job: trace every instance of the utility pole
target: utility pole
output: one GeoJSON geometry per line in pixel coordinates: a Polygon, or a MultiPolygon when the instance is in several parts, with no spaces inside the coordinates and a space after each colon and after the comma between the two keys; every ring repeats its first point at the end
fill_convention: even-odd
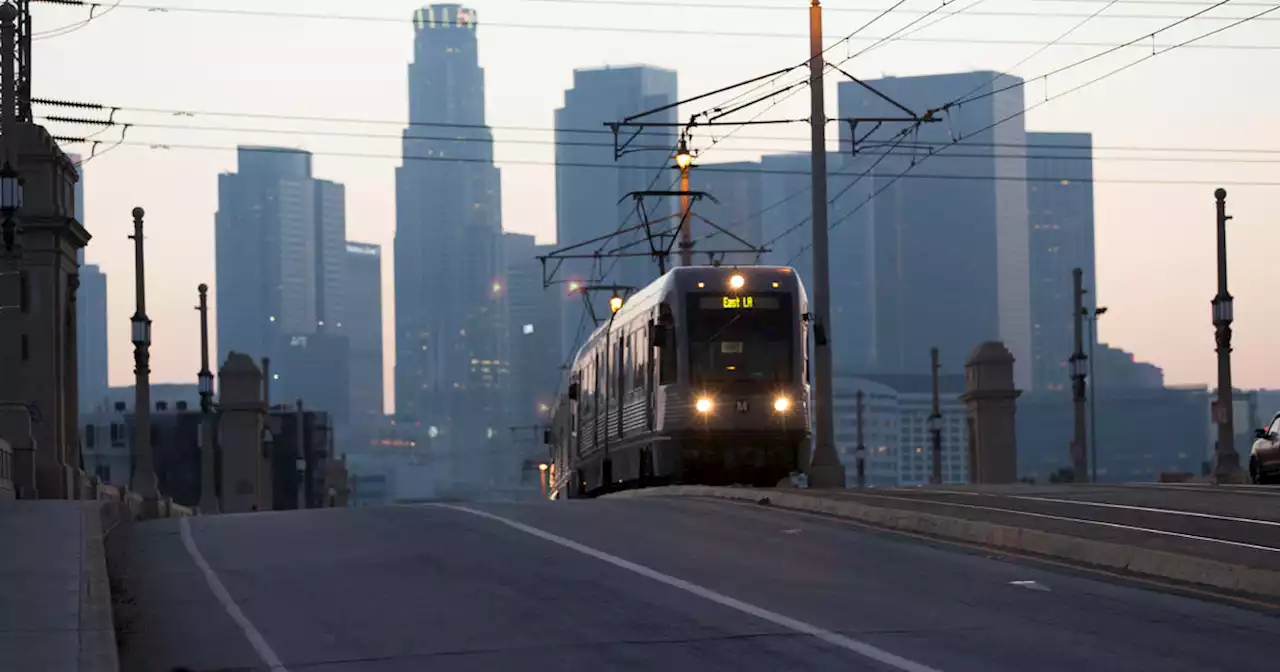
{"type": "Polygon", "coordinates": [[[135,346],[135,422],[133,442],[134,447],[135,467],[132,476],[132,487],[143,499],[142,517],[146,519],[158,516],[158,486],[152,454],[151,433],[149,374],[149,349],[151,337],[151,322],[146,313],[145,290],[143,219],[146,212],[140,206],[132,210],[134,233],[130,238],[134,241],[135,253],[135,272],[136,310],[131,319],[132,329],[132,341],[135,346]]]}
{"type": "Polygon", "coordinates": [[[1097,483],[1097,472],[1098,468],[1097,453],[1098,444],[1096,430],[1096,403],[1098,395],[1098,383],[1094,367],[1094,346],[1097,339],[1096,324],[1097,318],[1107,312],[1107,307],[1096,307],[1089,316],[1089,343],[1088,366],[1088,377],[1090,389],[1089,402],[1089,439],[1090,453],[1089,464],[1091,472],[1090,483],[1097,483]]]}
{"type": "Polygon", "coordinates": [[[825,137],[825,102],[823,80],[824,65],[822,39],[822,22],[820,0],[811,0],[810,15],[810,56],[812,204],[812,255],[814,294],[810,310],[815,343],[814,362],[813,411],[816,428],[812,459],[808,469],[808,487],[825,488],[845,488],[845,473],[834,446],[833,416],[833,394],[831,338],[828,321],[830,313],[830,287],[828,245],[827,172],[825,137]]]}
{"type": "Polygon", "coordinates": [[[201,409],[200,443],[201,451],[201,494],[198,506],[203,514],[215,514],[220,512],[219,500],[216,490],[215,465],[215,440],[213,406],[213,375],[209,368],[207,296],[208,286],[202,282],[198,287],[201,337],[201,368],[198,374],[201,409]]]}
{"type": "Polygon", "coordinates": [[[928,422],[931,437],[932,467],[931,482],[934,486],[943,484],[942,468],[941,425],[942,417],[940,412],[939,389],[939,349],[934,346],[931,350],[931,383],[932,410],[928,422]]]}
{"type": "Polygon", "coordinates": [[[677,167],[680,173],[681,209],[680,232],[680,246],[681,266],[688,267],[693,265],[693,251],[692,222],[690,218],[690,184],[689,175],[693,157],[688,150],[685,137],[682,132],[676,154],[677,167]]]}
{"type": "Polygon", "coordinates": [[[296,404],[296,457],[295,464],[298,475],[297,506],[298,510],[307,509],[306,486],[306,470],[307,464],[305,448],[305,421],[302,399],[297,399],[296,404]]]}
{"type": "Polygon", "coordinates": [[[1073,269],[1073,319],[1074,349],[1069,361],[1073,388],[1074,418],[1074,438],[1071,448],[1075,481],[1080,484],[1088,478],[1087,462],[1087,446],[1085,412],[1085,386],[1087,357],[1083,354],[1083,327],[1084,309],[1083,304],[1082,269],[1078,267],[1073,269]]]}
{"type": "Polygon", "coordinates": [[[1226,189],[1218,188],[1215,192],[1216,205],[1217,249],[1217,294],[1212,301],[1218,363],[1218,390],[1214,420],[1218,423],[1218,438],[1214,453],[1213,472],[1216,482],[1231,482],[1239,471],[1239,457],[1234,446],[1233,390],[1230,355],[1231,351],[1231,324],[1233,320],[1233,298],[1228,291],[1227,268],[1226,222],[1233,217],[1226,214],[1226,189]]]}
{"type": "Polygon", "coordinates": [[[857,488],[865,488],[865,462],[866,450],[864,442],[864,426],[863,422],[864,416],[864,393],[860,388],[856,394],[856,418],[857,436],[856,459],[857,488]]]}

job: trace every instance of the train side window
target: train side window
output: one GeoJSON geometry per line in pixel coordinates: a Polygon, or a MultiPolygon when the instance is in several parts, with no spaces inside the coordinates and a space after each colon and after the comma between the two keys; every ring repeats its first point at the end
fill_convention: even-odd
{"type": "Polygon", "coordinates": [[[660,337],[659,346],[660,350],[659,357],[659,385],[672,384],[676,383],[677,373],[677,364],[674,329],[668,325],[660,329],[659,333],[660,337]]]}

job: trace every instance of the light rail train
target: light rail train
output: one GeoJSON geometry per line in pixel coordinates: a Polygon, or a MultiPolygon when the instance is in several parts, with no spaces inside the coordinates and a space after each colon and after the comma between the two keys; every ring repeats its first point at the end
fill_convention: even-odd
{"type": "Polygon", "coordinates": [[[598,327],[579,349],[569,368],[566,386],[554,405],[551,426],[543,436],[550,449],[548,481],[551,498],[587,497],[614,490],[666,483],[772,486],[804,467],[810,439],[807,333],[808,302],[802,282],[792,268],[771,266],[729,267],[677,267],[622,302],[615,296],[610,319],[598,327]]]}

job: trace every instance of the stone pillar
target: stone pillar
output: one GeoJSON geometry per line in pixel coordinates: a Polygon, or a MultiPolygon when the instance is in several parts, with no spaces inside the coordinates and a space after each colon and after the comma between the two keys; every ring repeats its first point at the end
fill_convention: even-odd
{"type": "Polygon", "coordinates": [[[69,275],[67,281],[67,299],[64,318],[65,322],[65,347],[62,355],[65,371],[63,378],[66,382],[63,389],[64,405],[69,404],[69,411],[64,417],[64,430],[68,439],[64,444],[64,460],[68,482],[73,484],[74,494],[71,498],[80,499],[84,497],[83,468],[81,453],[79,426],[78,353],[77,291],[80,285],[79,276],[79,267],[77,262],[76,271],[69,275]]]}
{"type": "Polygon", "coordinates": [[[19,483],[20,490],[44,498],[60,499],[73,498],[79,481],[78,448],[78,399],[76,393],[73,304],[78,251],[88,243],[90,236],[75,218],[74,188],[78,178],[75,166],[42,127],[27,123],[14,123],[11,134],[0,136],[0,156],[7,158],[24,183],[24,207],[13,216],[21,229],[12,253],[0,248],[0,281],[6,284],[4,295],[17,295],[18,306],[0,311],[0,402],[25,404],[37,410],[29,441],[26,417],[14,412],[0,413],[0,434],[14,446],[34,444],[35,484],[19,483]]]}
{"type": "Polygon", "coordinates": [[[1014,385],[1014,357],[1000,341],[986,341],[975,349],[966,363],[965,393],[960,397],[967,405],[970,440],[970,482],[977,484],[995,484],[1014,483],[1017,479],[1017,452],[1015,418],[1016,400],[1021,393],[1014,385]]]}
{"type": "Polygon", "coordinates": [[[262,395],[262,374],[252,358],[243,353],[231,352],[219,371],[219,412],[218,429],[221,458],[221,510],[226,513],[238,513],[271,509],[271,473],[269,461],[264,458],[262,438],[266,409],[262,395]]]}

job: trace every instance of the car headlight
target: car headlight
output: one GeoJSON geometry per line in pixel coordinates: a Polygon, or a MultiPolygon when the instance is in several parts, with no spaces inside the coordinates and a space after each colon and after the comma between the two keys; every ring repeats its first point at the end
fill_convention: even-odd
{"type": "Polygon", "coordinates": [[[776,412],[786,412],[790,407],[790,401],[785,397],[777,397],[774,402],[774,408],[776,412]]]}
{"type": "Polygon", "coordinates": [[[708,398],[705,397],[697,399],[695,406],[696,410],[701,413],[708,413],[712,407],[712,401],[708,398]]]}

